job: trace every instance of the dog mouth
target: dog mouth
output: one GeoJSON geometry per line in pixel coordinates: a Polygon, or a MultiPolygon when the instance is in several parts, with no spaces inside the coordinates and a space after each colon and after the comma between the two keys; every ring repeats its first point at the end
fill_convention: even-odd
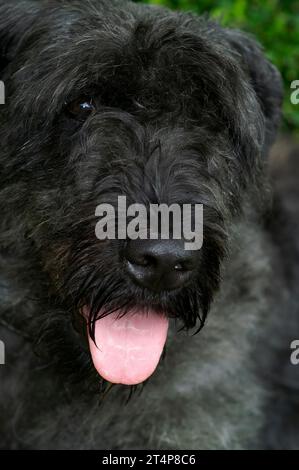
{"type": "MultiPolygon", "coordinates": [[[[153,310],[140,311],[137,309],[132,309],[124,315],[122,311],[118,310],[105,316],[101,316],[101,312],[98,313],[97,318],[94,324],[94,334],[88,329],[88,340],[91,357],[95,368],[101,377],[112,383],[127,385],[136,385],[145,381],[153,374],[157,367],[164,349],[167,337],[169,322],[168,318],[163,313],[159,313],[153,310]]],[[[84,306],[83,313],[85,318],[89,318],[90,314],[90,307],[84,306]]]]}

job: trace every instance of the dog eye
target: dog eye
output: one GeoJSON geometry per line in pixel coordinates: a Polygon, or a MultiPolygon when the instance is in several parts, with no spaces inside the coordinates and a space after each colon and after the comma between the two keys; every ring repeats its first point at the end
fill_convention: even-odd
{"type": "Polygon", "coordinates": [[[94,104],[92,98],[82,98],[82,97],[72,102],[67,105],[67,112],[71,117],[76,119],[82,121],[86,120],[96,109],[94,104]]]}

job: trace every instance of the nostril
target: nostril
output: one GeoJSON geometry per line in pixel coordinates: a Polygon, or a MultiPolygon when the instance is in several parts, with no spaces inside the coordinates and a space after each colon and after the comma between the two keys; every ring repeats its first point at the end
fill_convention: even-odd
{"type": "Polygon", "coordinates": [[[189,270],[187,269],[186,269],[185,265],[184,267],[182,263],[177,263],[176,265],[175,263],[174,270],[177,271],[183,272],[189,270]]]}
{"type": "Polygon", "coordinates": [[[138,266],[141,267],[147,267],[155,264],[155,258],[152,256],[144,254],[139,254],[135,252],[136,253],[126,253],[125,257],[128,262],[132,265],[138,266]]]}
{"type": "Polygon", "coordinates": [[[175,264],[174,269],[177,271],[184,272],[188,272],[194,270],[195,266],[194,267],[194,262],[192,258],[187,258],[180,260],[175,264]]]}
{"type": "Polygon", "coordinates": [[[147,267],[148,266],[155,266],[155,265],[157,261],[155,257],[151,255],[145,255],[144,258],[144,262],[143,266],[147,267]]]}
{"type": "Polygon", "coordinates": [[[140,259],[134,262],[136,263],[133,264],[136,264],[138,266],[145,267],[149,266],[150,262],[150,260],[146,257],[144,257],[140,259]]]}
{"type": "Polygon", "coordinates": [[[131,260],[128,260],[132,263],[131,264],[137,265],[135,266],[147,267],[153,264],[153,258],[145,255],[146,256],[143,256],[137,257],[131,260]]]}
{"type": "Polygon", "coordinates": [[[181,264],[177,264],[174,266],[174,270],[178,271],[182,271],[183,269],[181,264]]]}

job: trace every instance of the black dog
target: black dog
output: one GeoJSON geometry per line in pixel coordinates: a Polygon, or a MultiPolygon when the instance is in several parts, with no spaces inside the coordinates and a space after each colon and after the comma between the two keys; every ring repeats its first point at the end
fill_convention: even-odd
{"type": "MultiPolygon", "coordinates": [[[[274,273],[278,255],[263,223],[270,199],[266,172],[267,154],[279,124],[282,90],[279,74],[265,58],[255,41],[240,32],[222,28],[208,19],[124,1],[109,0],[69,1],[24,1],[0,1],[1,78],[6,86],[6,105],[0,107],[1,159],[1,285],[0,338],[6,345],[6,365],[1,367],[1,444],[3,448],[110,448],[243,448],[267,444],[258,437],[266,425],[266,398],[269,390],[255,368],[257,353],[268,330],[269,316],[279,310],[281,280],[274,273]],[[178,241],[99,241],[95,236],[95,207],[102,202],[116,205],[118,196],[126,196],[129,203],[204,204],[204,238],[202,250],[186,254],[178,241]],[[152,373],[133,362],[133,379],[104,371],[101,378],[93,366],[95,337],[100,327],[109,337],[112,317],[121,327],[133,314],[141,321],[152,322],[158,332],[146,346],[149,355],[159,336],[161,343],[155,355],[162,353],[167,319],[171,322],[166,355],[140,395],[134,395],[125,407],[124,402],[136,387],[112,386],[103,379],[134,385],[145,380],[152,373]],[[195,331],[202,328],[210,309],[208,325],[197,336],[187,335],[177,330],[195,331]]],[[[269,344],[262,355],[270,358],[269,344]]],[[[104,366],[111,368],[114,357],[104,366]]]]}

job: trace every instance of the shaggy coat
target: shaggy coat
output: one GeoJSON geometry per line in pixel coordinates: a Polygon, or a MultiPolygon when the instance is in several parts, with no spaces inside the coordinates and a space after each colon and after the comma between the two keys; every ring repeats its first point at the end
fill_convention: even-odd
{"type": "Polygon", "coordinates": [[[287,320],[281,317],[288,307],[290,294],[277,242],[269,228],[270,189],[267,173],[267,156],[279,125],[282,96],[281,78],[253,39],[238,31],[226,29],[206,18],[120,0],[0,1],[0,77],[6,85],[6,104],[0,107],[0,293],[0,338],[6,345],[6,365],[0,368],[0,447],[12,449],[235,449],[278,446],[282,438],[267,431],[273,384],[271,369],[280,345],[279,338],[287,320]],[[123,240],[101,242],[94,237],[95,207],[102,202],[115,204],[119,194],[126,195],[129,203],[199,203],[204,205],[204,241],[196,271],[189,283],[180,289],[157,293],[135,286],[122,267],[123,240]],[[120,307],[124,314],[132,307],[163,309],[172,320],[165,357],[144,387],[109,386],[94,370],[86,342],[86,325],[80,313],[86,302],[91,306],[90,331],[99,311],[111,312],[120,307]],[[81,102],[93,103],[91,113],[81,112],[81,102]]]}

